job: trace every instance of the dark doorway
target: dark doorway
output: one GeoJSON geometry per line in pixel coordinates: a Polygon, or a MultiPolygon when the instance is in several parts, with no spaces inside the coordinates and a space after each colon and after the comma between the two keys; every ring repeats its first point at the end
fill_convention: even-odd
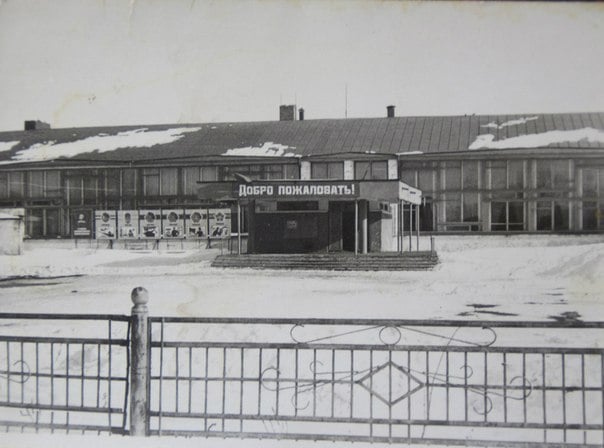
{"type": "Polygon", "coordinates": [[[355,212],[345,211],[342,214],[342,247],[344,251],[349,251],[353,252],[355,249],[355,212]]]}

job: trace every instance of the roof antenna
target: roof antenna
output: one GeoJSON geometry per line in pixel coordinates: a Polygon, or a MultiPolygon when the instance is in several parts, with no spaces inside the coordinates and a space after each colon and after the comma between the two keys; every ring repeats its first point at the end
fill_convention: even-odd
{"type": "Polygon", "coordinates": [[[348,106],[347,93],[347,82],[345,85],[345,118],[347,118],[347,110],[348,106]]]}

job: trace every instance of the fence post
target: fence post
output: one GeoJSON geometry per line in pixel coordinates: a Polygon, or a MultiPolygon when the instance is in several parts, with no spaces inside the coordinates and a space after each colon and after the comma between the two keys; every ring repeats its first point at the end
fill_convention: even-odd
{"type": "Polygon", "coordinates": [[[146,436],[148,433],[148,386],[149,382],[148,373],[149,352],[148,329],[148,309],[147,304],[149,299],[147,290],[142,287],[137,287],[132,290],[131,299],[134,304],[131,311],[131,332],[130,369],[131,385],[130,408],[130,434],[136,436],[146,436]]]}
{"type": "Polygon", "coordinates": [[[434,236],[430,236],[430,252],[433,254],[435,250],[435,241],[434,236]]]}

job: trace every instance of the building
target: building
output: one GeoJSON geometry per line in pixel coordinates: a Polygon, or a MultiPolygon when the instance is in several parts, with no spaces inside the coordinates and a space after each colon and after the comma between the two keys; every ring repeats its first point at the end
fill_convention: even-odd
{"type": "MultiPolygon", "coordinates": [[[[133,211],[139,227],[128,236],[138,238],[223,236],[230,232],[250,233],[250,252],[344,250],[377,251],[396,250],[401,221],[396,189],[399,180],[423,191],[422,204],[408,212],[403,224],[430,233],[604,232],[604,113],[542,114],[503,116],[396,117],[392,106],[384,118],[303,120],[297,119],[294,106],[281,106],[279,121],[265,122],[52,129],[38,121],[27,121],[24,131],[0,132],[0,208],[25,208],[26,235],[32,238],[98,237],[102,222],[123,224],[133,211]],[[269,198],[259,193],[262,186],[284,194],[269,198]]],[[[105,238],[128,238],[106,223],[105,238]]]]}

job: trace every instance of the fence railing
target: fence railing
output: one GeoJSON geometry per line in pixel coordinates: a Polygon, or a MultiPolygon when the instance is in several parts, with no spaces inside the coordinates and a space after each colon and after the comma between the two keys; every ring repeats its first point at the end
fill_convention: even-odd
{"type": "Polygon", "coordinates": [[[582,322],[572,318],[558,322],[335,319],[271,319],[148,317],[146,290],[134,289],[132,316],[56,316],[0,315],[1,320],[12,324],[2,328],[0,342],[7,348],[0,355],[6,387],[0,389],[0,410],[14,413],[0,425],[19,428],[111,431],[140,435],[178,435],[211,437],[270,438],[428,444],[510,446],[602,446],[604,438],[604,322],[582,322]],[[56,335],[44,322],[69,321],[69,328],[86,319],[99,323],[104,332],[93,337],[89,323],[82,336],[56,335]],[[46,336],[31,336],[31,326],[18,335],[19,328],[11,323],[31,318],[46,336]]]}
{"type": "Polygon", "coordinates": [[[54,431],[101,432],[124,433],[127,422],[126,408],[129,383],[128,378],[130,321],[130,316],[107,315],[33,314],[4,313],[0,315],[0,426],[8,430],[33,431],[37,432],[43,429],[54,431]]]}

